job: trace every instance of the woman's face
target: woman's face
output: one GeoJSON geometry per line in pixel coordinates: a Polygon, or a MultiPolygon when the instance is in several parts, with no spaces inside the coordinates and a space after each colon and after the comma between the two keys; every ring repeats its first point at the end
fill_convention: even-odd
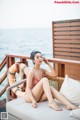
{"type": "Polygon", "coordinates": [[[36,53],[34,58],[34,62],[35,64],[39,64],[40,65],[42,63],[43,59],[41,53],[36,53]]]}

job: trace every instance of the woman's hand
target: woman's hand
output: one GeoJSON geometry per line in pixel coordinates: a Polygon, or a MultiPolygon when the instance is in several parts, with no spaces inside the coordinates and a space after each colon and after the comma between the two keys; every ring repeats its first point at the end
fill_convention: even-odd
{"type": "Polygon", "coordinates": [[[43,58],[43,60],[48,66],[49,63],[47,59],[45,58],[43,58]]]}
{"type": "Polygon", "coordinates": [[[37,108],[37,102],[36,101],[32,103],[32,107],[37,108]]]}

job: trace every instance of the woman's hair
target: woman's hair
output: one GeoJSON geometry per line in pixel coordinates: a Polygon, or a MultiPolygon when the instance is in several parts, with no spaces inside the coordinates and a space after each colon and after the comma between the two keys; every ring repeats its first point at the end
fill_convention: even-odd
{"type": "MultiPolygon", "coordinates": [[[[32,53],[31,51],[30,58],[33,60],[34,60],[36,54],[38,53],[42,54],[41,53],[40,51],[33,51],[32,53]]],[[[33,62],[33,64],[35,64],[34,61],[33,62]]]]}
{"type": "Polygon", "coordinates": [[[34,59],[36,54],[38,53],[42,54],[41,53],[40,51],[33,51],[32,53],[31,51],[30,57],[33,61],[34,59]]]}

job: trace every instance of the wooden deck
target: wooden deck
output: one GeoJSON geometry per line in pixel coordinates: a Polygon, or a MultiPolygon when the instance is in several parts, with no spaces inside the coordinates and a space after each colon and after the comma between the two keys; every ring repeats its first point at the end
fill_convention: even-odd
{"type": "Polygon", "coordinates": [[[6,99],[2,99],[4,100],[0,100],[0,112],[6,112],[6,99]]]}

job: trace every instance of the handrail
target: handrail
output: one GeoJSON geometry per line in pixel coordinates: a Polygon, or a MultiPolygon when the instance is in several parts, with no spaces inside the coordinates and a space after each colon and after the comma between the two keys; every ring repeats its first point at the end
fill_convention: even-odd
{"type": "Polygon", "coordinates": [[[2,83],[7,76],[7,71],[6,71],[2,78],[0,80],[0,85],[2,83]]]}
{"type": "MultiPolygon", "coordinates": [[[[48,59],[49,62],[59,63],[66,64],[80,64],[80,61],[74,60],[61,59],[57,58],[51,58],[53,59],[48,59]]],[[[13,57],[25,59],[30,59],[30,57],[28,56],[22,56],[16,55],[6,54],[7,58],[8,56],[13,57]]]]}
{"type": "Polygon", "coordinates": [[[26,82],[26,79],[24,79],[19,81],[18,81],[14,83],[14,84],[10,86],[6,89],[6,93],[7,97],[6,98],[6,102],[10,101],[9,100],[10,94],[10,90],[16,86],[20,85],[21,84],[26,82]]]}
{"type": "Polygon", "coordinates": [[[7,61],[8,57],[7,59],[7,56],[6,56],[0,65],[0,70],[2,70],[2,69],[5,65],[7,61]]]}
{"type": "MultiPolygon", "coordinates": [[[[7,55],[3,60],[0,65],[0,72],[2,70],[7,63],[8,59],[7,55]]],[[[6,85],[0,92],[0,96],[2,96],[6,90],[9,85],[7,83],[6,85]]],[[[4,81],[7,76],[7,70],[2,77],[1,79],[0,77],[0,84],[4,81]]]]}
{"type": "MultiPolygon", "coordinates": [[[[65,65],[68,64],[76,65],[80,65],[80,61],[74,60],[68,60],[64,59],[52,58],[53,59],[48,59],[48,61],[53,63],[57,63],[58,66],[59,64],[58,71],[58,76],[60,77],[64,77],[65,71],[65,65]]],[[[28,56],[12,55],[8,54],[6,56],[0,65],[0,69],[1,71],[3,67],[7,64],[7,70],[8,70],[9,67],[16,62],[15,59],[15,58],[19,58],[20,60],[21,61],[26,62],[24,61],[28,59],[29,61],[30,59],[30,57],[28,56]]],[[[6,74],[5,72],[2,78],[0,78],[0,84],[4,81],[7,76],[7,72],[6,70],[6,74]]],[[[1,89],[0,96],[5,92],[7,87],[8,87],[8,83],[4,88],[2,91],[1,89]]],[[[80,79],[80,78],[79,77],[79,79],[80,79]]]]}
{"type": "Polygon", "coordinates": [[[26,59],[30,59],[30,57],[25,55],[26,56],[22,56],[15,54],[17,55],[6,54],[7,57],[10,57],[15,58],[13,57],[17,58],[26,59]]]}
{"type": "Polygon", "coordinates": [[[8,82],[7,84],[0,92],[0,96],[2,96],[6,90],[9,85],[8,82]]]}
{"type": "Polygon", "coordinates": [[[65,64],[80,64],[80,61],[74,60],[61,59],[57,58],[56,58],[49,59],[49,62],[52,62],[65,64]]]}

